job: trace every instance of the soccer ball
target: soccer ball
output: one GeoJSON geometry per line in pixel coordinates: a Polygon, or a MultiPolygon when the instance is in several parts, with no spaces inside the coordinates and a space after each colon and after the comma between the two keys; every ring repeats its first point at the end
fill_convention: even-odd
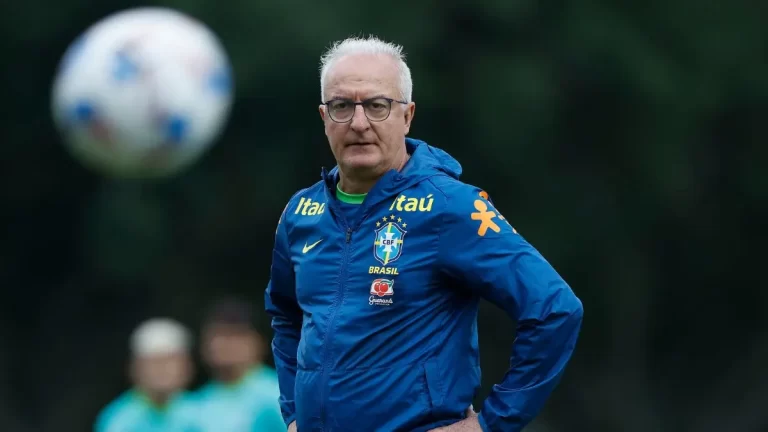
{"type": "Polygon", "coordinates": [[[71,154],[83,164],[104,175],[125,178],[158,178],[176,174],[196,162],[218,138],[228,119],[232,102],[232,79],[227,54],[214,33],[202,23],[180,12],[171,9],[150,7],[131,9],[113,14],[92,25],[68,47],[55,75],[52,94],[52,111],[54,122],[71,154]]]}

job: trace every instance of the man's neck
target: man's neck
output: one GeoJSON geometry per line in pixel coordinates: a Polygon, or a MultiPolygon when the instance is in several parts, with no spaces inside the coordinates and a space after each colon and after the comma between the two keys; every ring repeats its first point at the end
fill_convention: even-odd
{"type": "Polygon", "coordinates": [[[357,195],[358,194],[367,194],[373,187],[378,179],[368,180],[363,180],[353,177],[347,176],[340,172],[338,188],[345,193],[357,195]]]}
{"type": "Polygon", "coordinates": [[[149,392],[141,390],[140,391],[141,396],[153,407],[160,410],[164,409],[167,405],[171,399],[172,395],[167,393],[161,392],[149,392]]]}
{"type": "MultiPolygon", "coordinates": [[[[367,194],[374,186],[381,176],[373,177],[363,177],[345,174],[340,168],[339,177],[339,182],[338,186],[341,191],[350,194],[367,194]]],[[[399,161],[383,172],[385,173],[390,169],[394,169],[397,171],[401,171],[410,157],[407,151],[403,151],[403,155],[395,160],[399,161]]]]}

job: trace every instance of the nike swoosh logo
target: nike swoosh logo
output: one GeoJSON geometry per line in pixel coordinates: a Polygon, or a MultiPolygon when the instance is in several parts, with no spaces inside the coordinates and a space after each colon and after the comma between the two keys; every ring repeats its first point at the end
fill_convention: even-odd
{"type": "Polygon", "coordinates": [[[321,239],[316,242],[310,245],[307,245],[305,242],[305,245],[302,250],[302,253],[306,254],[306,253],[312,249],[323,240],[321,239]]]}

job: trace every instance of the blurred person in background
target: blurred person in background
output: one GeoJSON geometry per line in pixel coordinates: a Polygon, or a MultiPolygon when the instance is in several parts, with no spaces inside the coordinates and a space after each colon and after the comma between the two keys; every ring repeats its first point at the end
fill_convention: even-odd
{"type": "Polygon", "coordinates": [[[189,393],[185,390],[191,381],[194,371],[190,353],[191,337],[189,331],[181,324],[173,320],[164,318],[155,318],[142,323],[132,334],[130,346],[132,354],[129,373],[133,388],[125,392],[101,411],[95,425],[95,432],[201,432],[197,426],[193,402],[189,393]]]}
{"type": "Polygon", "coordinates": [[[202,327],[202,359],[209,369],[212,379],[197,392],[200,421],[204,432],[284,432],[286,428],[281,415],[278,401],[279,391],[276,372],[264,363],[266,348],[262,337],[255,329],[250,305],[238,299],[228,298],[220,301],[213,307],[202,327]]]}
{"type": "Polygon", "coordinates": [[[568,285],[534,247],[525,240],[498,211],[483,190],[460,181],[461,165],[445,152],[422,141],[407,138],[415,112],[411,76],[400,46],[373,38],[352,38],[333,45],[321,58],[320,114],[337,166],[329,172],[323,168],[321,181],[294,194],[277,223],[270,280],[265,298],[275,335],[272,346],[280,383],[282,413],[291,431],[521,431],[540,411],[561,378],[575,348],[583,316],[582,304],[568,285]],[[480,298],[489,300],[518,322],[509,370],[485,400],[478,415],[468,410],[480,384],[477,320],[480,298]]]}

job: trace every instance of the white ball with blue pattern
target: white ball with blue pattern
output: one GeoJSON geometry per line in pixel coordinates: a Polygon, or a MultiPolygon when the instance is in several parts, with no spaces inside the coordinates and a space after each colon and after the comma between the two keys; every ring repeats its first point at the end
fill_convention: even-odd
{"type": "Polygon", "coordinates": [[[94,24],[73,42],[67,50],[56,73],[52,95],[52,110],[55,123],[72,155],[83,164],[106,176],[126,178],[157,178],[177,174],[197,161],[220,136],[227,122],[231,110],[233,91],[230,63],[225,50],[215,34],[203,23],[175,10],[163,8],[138,8],[115,13],[94,24]]]}

